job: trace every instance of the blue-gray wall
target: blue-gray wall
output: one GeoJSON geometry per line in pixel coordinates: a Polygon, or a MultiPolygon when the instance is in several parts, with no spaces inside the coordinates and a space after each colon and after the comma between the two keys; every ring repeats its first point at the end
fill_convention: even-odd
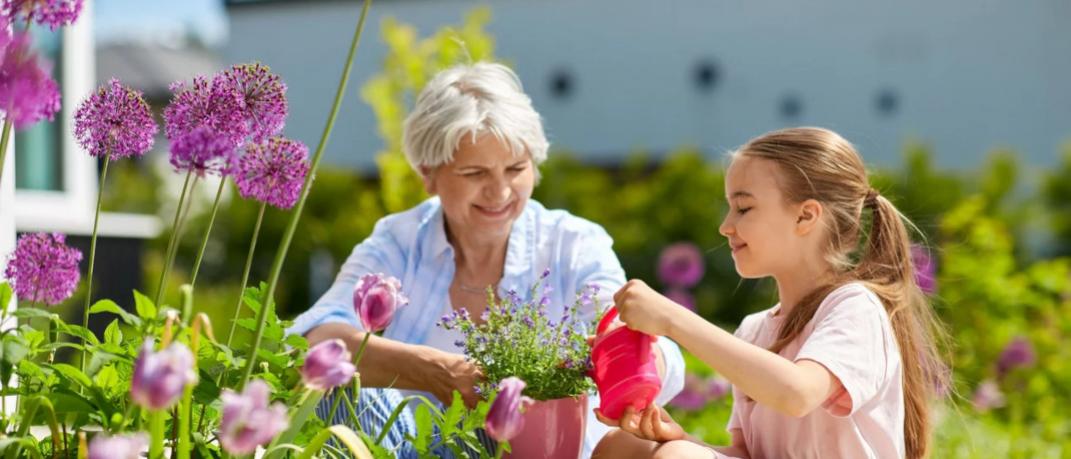
{"type": "MultiPolygon", "coordinates": [[[[1012,147],[1038,167],[1054,163],[1061,145],[1071,138],[1071,2],[1064,0],[899,0],[890,2],[867,0],[757,0],[743,1],[709,0],[503,0],[490,2],[493,18],[488,28],[497,41],[497,54],[513,63],[546,123],[553,145],[606,161],[640,148],[660,153],[684,145],[697,145],[715,156],[767,130],[790,125],[820,125],[836,129],[857,144],[870,164],[897,164],[904,140],[917,139],[934,145],[940,165],[968,167],[977,163],[994,147],[1012,147]],[[704,92],[695,83],[695,67],[703,59],[715,63],[715,84],[704,92]],[[561,99],[552,95],[552,75],[563,68],[572,75],[572,95],[561,99]],[[885,113],[878,108],[882,92],[891,92],[893,109],[885,113]]],[[[228,6],[231,29],[225,57],[230,63],[259,59],[281,74],[289,85],[291,113],[286,134],[316,146],[331,101],[340,68],[360,7],[360,1],[318,1],[271,2],[228,6]]],[[[385,51],[378,26],[387,15],[416,26],[424,36],[442,25],[457,24],[471,7],[489,3],[463,0],[380,0],[373,4],[346,101],[327,152],[326,163],[371,171],[375,152],[381,147],[371,110],[359,99],[359,88],[379,66],[385,51]]]]}

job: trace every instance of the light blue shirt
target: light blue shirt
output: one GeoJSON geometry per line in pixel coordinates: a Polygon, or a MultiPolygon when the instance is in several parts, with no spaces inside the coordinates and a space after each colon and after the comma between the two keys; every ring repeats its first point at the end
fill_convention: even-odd
{"type": "MultiPolygon", "coordinates": [[[[303,334],[320,325],[328,323],[343,323],[364,330],[351,304],[356,281],[364,274],[380,272],[398,278],[410,304],[398,310],[393,321],[383,333],[386,338],[412,344],[426,344],[429,334],[440,319],[449,301],[448,290],[455,272],[454,250],[447,240],[442,207],[438,198],[432,197],[412,209],[384,217],[376,224],[372,234],[356,246],[342,267],[333,285],[311,308],[296,318],[289,333],[303,334]]],[[[560,317],[566,307],[574,302],[576,293],[588,284],[599,285],[599,304],[604,308],[612,303],[612,296],[625,282],[625,274],[612,248],[612,239],[601,226],[562,210],[548,210],[535,200],[528,200],[526,207],[511,228],[502,279],[498,286],[499,295],[514,289],[524,298],[547,267],[551,275],[543,282],[551,287],[548,313],[549,317],[560,317]]],[[[662,390],[656,401],[662,405],[680,392],[684,382],[684,363],[677,344],[663,337],[656,342],[663,353],[666,369],[662,390]]],[[[597,421],[589,409],[583,456],[589,458],[592,449],[610,428],[597,421]]],[[[589,322],[597,312],[590,306],[581,310],[582,319],[589,322]]],[[[589,398],[589,408],[598,406],[598,397],[593,393],[589,398]]],[[[449,346],[435,346],[445,351],[459,353],[459,349],[449,346]]]]}

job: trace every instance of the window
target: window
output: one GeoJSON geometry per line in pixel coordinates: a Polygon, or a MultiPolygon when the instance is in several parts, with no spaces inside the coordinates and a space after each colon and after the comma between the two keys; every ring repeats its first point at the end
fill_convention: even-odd
{"type": "MultiPolygon", "coordinates": [[[[63,191],[63,157],[62,153],[63,117],[62,113],[57,113],[53,121],[43,120],[23,131],[15,130],[15,142],[16,188],[22,190],[34,190],[63,191]]],[[[61,48],[63,28],[52,31],[48,28],[34,24],[31,33],[34,40],[34,48],[52,64],[52,75],[60,87],[63,88],[61,48]]],[[[64,98],[61,102],[65,109],[78,101],[71,101],[64,98]]]]}

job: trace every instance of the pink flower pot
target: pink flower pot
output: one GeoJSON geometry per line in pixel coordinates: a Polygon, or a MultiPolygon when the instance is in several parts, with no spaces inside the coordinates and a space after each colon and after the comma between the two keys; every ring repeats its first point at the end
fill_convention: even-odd
{"type": "Polygon", "coordinates": [[[574,459],[579,457],[583,446],[587,408],[587,396],[583,395],[576,398],[563,398],[545,401],[537,401],[528,407],[524,414],[525,423],[520,433],[510,441],[512,452],[503,456],[515,458],[574,459]]]}

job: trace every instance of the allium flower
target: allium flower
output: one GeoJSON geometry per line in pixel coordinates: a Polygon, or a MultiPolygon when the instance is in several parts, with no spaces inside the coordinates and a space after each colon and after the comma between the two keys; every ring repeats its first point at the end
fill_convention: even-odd
{"type": "Polygon", "coordinates": [[[658,264],[658,277],[663,284],[674,287],[690,288],[696,285],[703,277],[705,270],[705,265],[702,253],[696,245],[686,242],[681,242],[666,247],[661,253],[658,264]]]}
{"type": "Polygon", "coordinates": [[[75,137],[79,144],[94,157],[101,157],[107,155],[113,160],[131,156],[141,156],[153,146],[155,135],[158,129],[148,105],[144,100],[141,92],[122,86],[118,80],[113,78],[106,85],[102,86],[80,105],[75,114],[75,137]]]}
{"type": "Polygon", "coordinates": [[[225,176],[231,172],[237,160],[235,144],[227,136],[216,132],[210,128],[202,126],[180,136],[171,143],[170,163],[179,171],[191,171],[202,177],[207,173],[225,176]]]}
{"type": "Polygon", "coordinates": [[[131,397],[135,403],[150,410],[166,409],[175,403],[182,393],[187,384],[196,384],[197,375],[193,368],[194,358],[189,349],[182,343],[174,342],[159,352],[153,352],[153,343],[151,339],[146,339],[135,362],[131,385],[131,397]]]}
{"type": "Polygon", "coordinates": [[[109,436],[103,433],[98,433],[90,442],[88,446],[88,459],[140,459],[142,453],[146,452],[148,448],[149,442],[148,436],[144,433],[109,436]]]}
{"type": "Polygon", "coordinates": [[[497,395],[492,403],[486,418],[485,427],[488,435],[498,441],[507,441],[513,438],[523,429],[524,421],[522,410],[533,402],[531,398],[521,395],[527,384],[518,377],[508,377],[500,382],[497,395]]]}
{"type": "Polygon", "coordinates": [[[692,311],[696,311],[696,301],[694,296],[688,291],[678,288],[672,288],[664,293],[665,296],[672,301],[692,311]]]}
{"type": "Polygon", "coordinates": [[[265,143],[247,145],[245,153],[239,161],[235,177],[235,181],[242,197],[266,203],[281,209],[288,209],[294,205],[299,197],[309,166],[307,162],[308,150],[303,143],[281,137],[272,137],[265,143]]]}
{"type": "Polygon", "coordinates": [[[314,346],[309,350],[304,364],[301,370],[301,374],[305,385],[310,388],[326,392],[331,389],[348,383],[353,377],[356,371],[351,355],[341,339],[331,339],[320,343],[314,346]]]}
{"type": "Polygon", "coordinates": [[[1036,356],[1032,345],[1030,341],[1024,337],[1018,336],[1008,343],[1000,355],[997,362],[997,371],[999,376],[1002,377],[1015,368],[1032,366],[1036,361],[1036,356]]]}
{"type": "Polygon", "coordinates": [[[685,411],[693,411],[701,409],[705,406],[708,400],[707,393],[707,388],[705,382],[698,376],[688,373],[685,377],[685,383],[681,392],[669,402],[673,406],[685,411]]]}
{"type": "Polygon", "coordinates": [[[235,65],[222,75],[241,96],[241,112],[244,118],[246,129],[255,142],[261,142],[281,131],[284,125],[288,110],[286,95],[286,86],[277,75],[270,72],[270,68],[259,63],[235,65]]]}
{"type": "Polygon", "coordinates": [[[72,295],[80,279],[79,264],[83,256],[79,250],[65,245],[65,235],[57,233],[33,233],[21,236],[8,262],[4,275],[9,280],[19,300],[54,305],[61,303],[72,295]]]}
{"type": "Polygon", "coordinates": [[[718,375],[715,375],[708,380],[707,385],[707,393],[709,400],[716,401],[721,399],[730,393],[731,389],[731,383],[726,379],[718,375]]]}
{"type": "Polygon", "coordinates": [[[233,455],[244,455],[253,453],[257,447],[267,444],[280,432],[288,426],[289,422],[287,408],[280,402],[270,404],[270,388],[263,380],[255,379],[248,383],[241,394],[226,388],[221,395],[223,405],[219,436],[220,442],[224,450],[233,455]]]}
{"type": "Polygon", "coordinates": [[[59,87],[50,74],[51,65],[31,49],[32,39],[30,35],[20,31],[10,35],[6,18],[0,17],[0,43],[2,50],[0,57],[0,108],[17,129],[24,129],[45,118],[52,120],[60,108],[60,96],[59,87]]]}
{"type": "Polygon", "coordinates": [[[248,133],[242,107],[243,103],[241,94],[231,81],[222,74],[217,74],[211,81],[201,75],[194,78],[192,84],[188,86],[181,82],[172,83],[171,88],[174,95],[164,112],[166,137],[172,142],[199,127],[205,126],[230,138],[237,148],[243,143],[248,133]]]}
{"type": "Polygon", "coordinates": [[[48,25],[52,31],[61,26],[73,24],[81,12],[84,0],[4,0],[1,14],[7,18],[20,21],[32,20],[43,26],[48,25]]]}
{"type": "Polygon", "coordinates": [[[353,302],[354,308],[366,331],[373,333],[383,330],[390,324],[397,309],[407,304],[408,300],[401,291],[401,285],[397,278],[378,273],[363,275],[355,287],[353,295],[353,302]]]}
{"type": "Polygon", "coordinates": [[[920,289],[927,294],[933,294],[936,290],[936,263],[929,252],[926,248],[918,245],[912,245],[911,250],[912,261],[915,268],[915,276],[916,282],[920,289]]]}
{"type": "Polygon", "coordinates": [[[977,387],[972,399],[972,403],[978,411],[987,411],[991,409],[1000,407],[1004,405],[1005,401],[1004,395],[995,381],[991,380],[985,380],[977,387]]]}

